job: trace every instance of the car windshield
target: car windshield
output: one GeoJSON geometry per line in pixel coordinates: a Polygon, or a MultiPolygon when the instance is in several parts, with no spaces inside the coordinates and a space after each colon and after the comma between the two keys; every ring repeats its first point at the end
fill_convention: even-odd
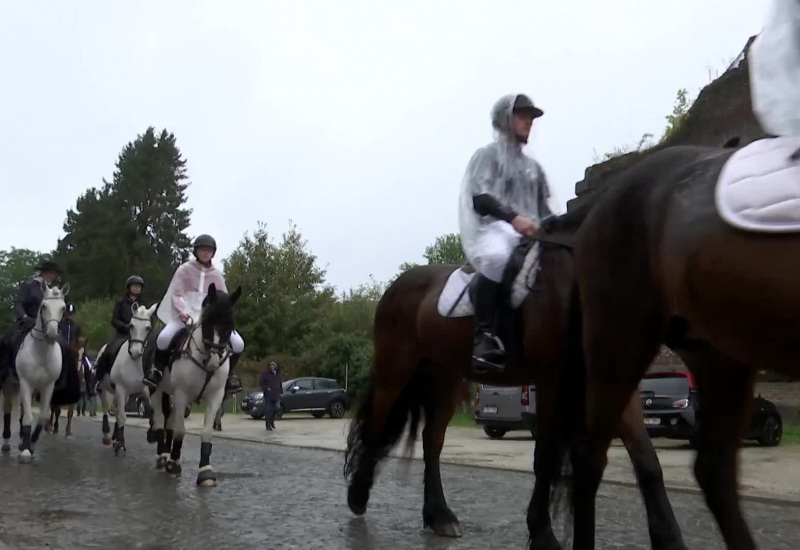
{"type": "Polygon", "coordinates": [[[679,377],[662,377],[646,378],[642,380],[639,386],[639,390],[643,392],[652,392],[659,395],[686,395],[690,391],[688,378],[681,376],[679,377]]]}

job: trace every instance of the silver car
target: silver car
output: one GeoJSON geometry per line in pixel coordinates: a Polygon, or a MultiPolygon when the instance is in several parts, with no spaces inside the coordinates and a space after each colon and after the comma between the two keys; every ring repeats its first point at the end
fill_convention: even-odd
{"type": "Polygon", "coordinates": [[[480,384],[476,398],[474,417],[476,423],[483,426],[485,434],[493,439],[501,439],[508,431],[517,430],[523,430],[530,431],[532,437],[536,438],[536,423],[535,386],[497,386],[480,384]]]}

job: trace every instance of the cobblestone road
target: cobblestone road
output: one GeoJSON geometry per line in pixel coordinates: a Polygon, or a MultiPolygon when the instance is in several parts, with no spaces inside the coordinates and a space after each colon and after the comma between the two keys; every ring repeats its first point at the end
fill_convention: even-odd
{"type": "MultiPolygon", "coordinates": [[[[18,465],[15,451],[0,458],[0,476],[4,501],[0,514],[0,543],[12,548],[121,548],[164,549],[185,548],[432,549],[525,548],[526,536],[524,516],[533,481],[532,475],[460,466],[443,466],[443,478],[450,505],[461,520],[466,535],[461,540],[441,539],[421,529],[422,463],[390,460],[378,478],[366,517],[353,518],[346,506],[341,453],[217,439],[211,461],[219,473],[219,487],[199,490],[194,483],[199,455],[199,439],[190,435],[183,446],[183,478],[175,481],[154,470],[154,448],[146,444],[144,430],[128,427],[128,457],[118,458],[100,444],[98,424],[76,420],[74,438],[44,434],[32,464],[18,465]]],[[[642,507],[636,490],[610,485],[602,488],[598,504],[598,549],[639,549],[649,547],[642,507]]],[[[800,508],[746,501],[745,510],[760,547],[768,550],[795,549],[800,543],[800,508]]],[[[675,492],[670,495],[689,547],[708,550],[724,547],[700,497],[675,492]]]]}

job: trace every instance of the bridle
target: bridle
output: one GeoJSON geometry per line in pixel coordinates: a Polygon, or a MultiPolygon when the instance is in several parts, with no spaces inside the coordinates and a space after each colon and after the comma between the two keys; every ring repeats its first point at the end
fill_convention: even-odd
{"type": "Polygon", "coordinates": [[[144,321],[148,323],[148,326],[145,332],[144,339],[130,338],[129,340],[128,353],[132,359],[132,354],[130,344],[140,344],[144,348],[146,344],[146,340],[151,330],[152,326],[150,323],[150,319],[133,315],[132,320],[144,321]]]}
{"type": "MultiPolygon", "coordinates": [[[[57,326],[60,321],[59,319],[50,319],[45,321],[43,313],[44,313],[44,309],[43,304],[39,306],[39,311],[37,316],[42,326],[41,330],[35,324],[31,332],[31,337],[35,340],[41,342],[46,341],[46,336],[39,337],[35,336],[37,332],[43,335],[46,335],[47,327],[50,323],[55,323],[57,326]]],[[[61,300],[61,296],[53,296],[49,297],[43,298],[42,302],[49,300],[61,300]]]]}
{"type": "Polygon", "coordinates": [[[219,365],[221,366],[232,355],[233,351],[229,341],[222,343],[218,343],[202,338],[203,349],[195,342],[194,335],[196,331],[202,328],[202,323],[196,323],[190,316],[186,324],[190,331],[185,343],[180,352],[181,356],[189,359],[197,366],[208,374],[213,374],[217,369],[209,370],[208,365],[215,354],[219,357],[219,365]],[[201,355],[202,361],[197,358],[192,352],[192,346],[201,355]]]}

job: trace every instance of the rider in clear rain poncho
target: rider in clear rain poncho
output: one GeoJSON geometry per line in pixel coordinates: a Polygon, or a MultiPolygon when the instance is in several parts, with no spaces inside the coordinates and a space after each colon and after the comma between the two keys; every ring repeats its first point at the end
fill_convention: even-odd
{"type": "Polygon", "coordinates": [[[760,124],[765,131],[775,136],[800,136],[800,0],[774,0],[772,9],[764,28],[753,43],[748,54],[748,62],[750,73],[751,95],[753,110],[760,124]]]}
{"type": "Polygon", "coordinates": [[[459,220],[461,241],[468,260],[477,271],[475,293],[475,327],[473,361],[474,368],[480,372],[504,370],[505,357],[504,346],[495,333],[495,315],[503,273],[513,251],[523,237],[534,237],[538,231],[539,221],[552,213],[547,203],[549,192],[545,175],[540,165],[532,158],[524,154],[522,149],[527,142],[533,121],[544,114],[526,95],[506,95],[495,103],[491,113],[492,125],[496,133],[494,142],[476,151],[469,162],[463,179],[459,209],[459,220]]]}
{"type": "MultiPolygon", "coordinates": [[[[212,259],[216,252],[216,241],[209,235],[199,235],[193,243],[194,259],[182,264],[176,271],[165,295],[158,307],[157,317],[167,325],[158,335],[153,366],[143,381],[153,392],[157,388],[170,361],[170,345],[175,335],[190,319],[195,322],[199,322],[203,301],[207,295],[209,287],[213,283],[218,291],[228,292],[222,273],[212,263],[212,259]]],[[[244,341],[237,331],[232,331],[230,338],[230,344],[233,352],[230,359],[230,369],[226,386],[226,393],[237,393],[243,389],[235,373],[236,366],[244,347],[244,341]]]]}

